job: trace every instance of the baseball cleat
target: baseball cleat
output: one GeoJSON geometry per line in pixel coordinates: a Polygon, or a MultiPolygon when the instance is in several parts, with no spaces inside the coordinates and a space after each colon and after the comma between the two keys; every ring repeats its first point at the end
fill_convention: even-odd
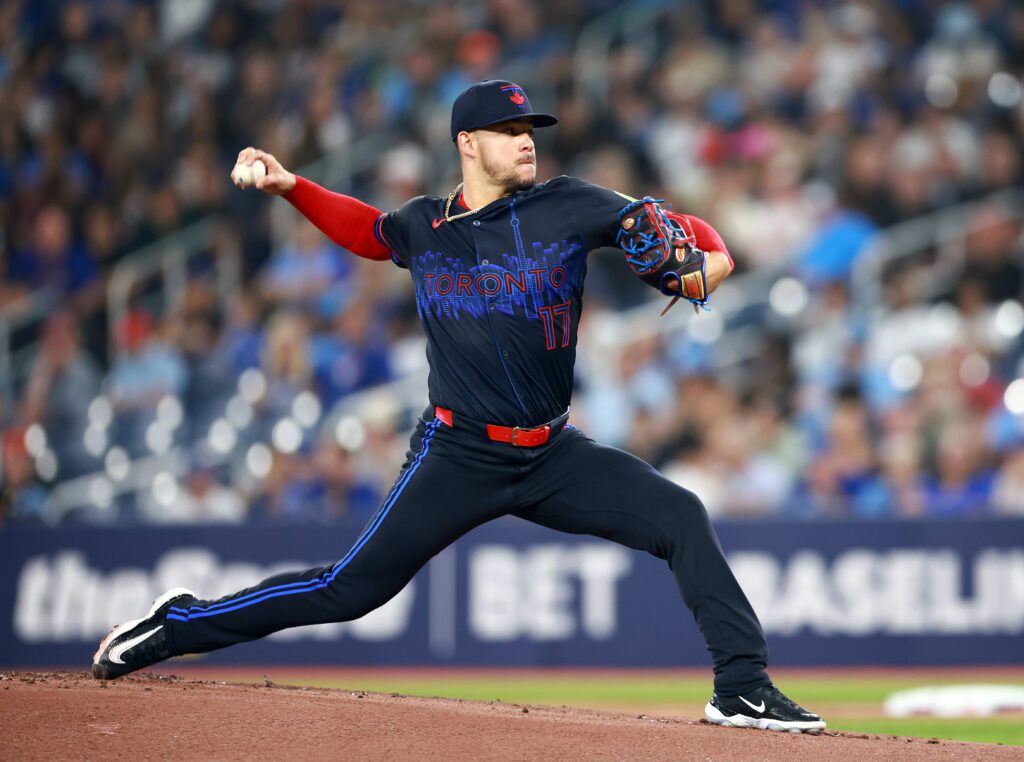
{"type": "Polygon", "coordinates": [[[826,727],[826,722],[819,716],[807,711],[787,697],[772,684],[768,684],[742,696],[723,697],[715,693],[705,708],[705,715],[708,721],[720,725],[734,727],[745,727],[795,733],[817,733],[826,727]]]}
{"type": "Polygon", "coordinates": [[[191,591],[183,588],[174,588],[156,599],[146,617],[126,622],[115,627],[102,641],[93,657],[92,670],[95,679],[111,680],[167,659],[171,656],[168,649],[164,623],[167,612],[171,605],[178,602],[194,601],[196,597],[191,591]]]}

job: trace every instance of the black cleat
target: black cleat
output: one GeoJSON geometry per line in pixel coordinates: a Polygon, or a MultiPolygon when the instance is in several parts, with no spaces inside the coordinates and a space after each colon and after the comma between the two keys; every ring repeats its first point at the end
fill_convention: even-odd
{"type": "Polygon", "coordinates": [[[196,599],[191,590],[176,588],[165,593],[156,599],[145,618],[129,621],[115,627],[100,644],[93,658],[92,671],[95,679],[111,680],[157,663],[170,657],[164,627],[165,616],[171,605],[178,602],[188,603],[196,599]]]}
{"type": "Polygon", "coordinates": [[[735,727],[746,727],[778,731],[817,733],[826,727],[825,721],[819,716],[804,709],[787,697],[772,684],[767,684],[744,696],[722,697],[715,693],[705,708],[705,715],[708,721],[719,725],[735,727]]]}

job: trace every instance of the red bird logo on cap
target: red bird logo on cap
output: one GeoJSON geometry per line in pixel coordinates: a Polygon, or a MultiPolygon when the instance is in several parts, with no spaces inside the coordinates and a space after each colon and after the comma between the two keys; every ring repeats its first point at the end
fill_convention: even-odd
{"type": "Polygon", "coordinates": [[[525,101],[525,98],[521,92],[515,92],[509,96],[509,100],[513,103],[518,106],[522,106],[525,101]]]}

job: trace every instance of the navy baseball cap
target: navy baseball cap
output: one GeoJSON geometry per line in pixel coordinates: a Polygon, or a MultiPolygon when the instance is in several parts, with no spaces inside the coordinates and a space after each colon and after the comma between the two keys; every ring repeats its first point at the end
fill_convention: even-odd
{"type": "Polygon", "coordinates": [[[534,112],[529,100],[524,90],[514,83],[502,80],[487,80],[470,86],[458,96],[452,108],[451,121],[451,135],[453,142],[461,131],[469,132],[506,121],[529,117],[535,127],[547,127],[557,123],[557,119],[551,115],[534,112]]]}

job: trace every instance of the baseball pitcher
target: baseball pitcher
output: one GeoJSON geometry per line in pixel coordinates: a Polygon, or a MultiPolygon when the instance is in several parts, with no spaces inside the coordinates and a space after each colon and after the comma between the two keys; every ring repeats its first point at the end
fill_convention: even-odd
{"type": "Polygon", "coordinates": [[[353,198],[333,193],[286,170],[271,154],[249,147],[238,154],[241,165],[264,163],[254,187],[285,198],[332,240],[361,257],[393,263],[409,272],[427,342],[430,406],[423,412],[394,486],[351,548],[330,566],[283,574],[218,600],[205,600],[180,587],[163,594],[144,618],[118,625],[101,643],[92,661],[94,677],[110,680],[177,655],[206,652],[262,637],[284,628],[357,619],[395,596],[430,558],[477,525],[508,514],[560,531],[601,537],[664,558],[706,642],[714,668],[714,693],[704,712],[717,724],[796,732],[819,732],[826,723],[787,698],[767,677],[767,645],[758,619],[729,568],[701,500],[634,456],[598,443],[567,422],[588,251],[609,245],[623,250],[627,265],[642,279],[671,298],[688,300],[699,309],[733,268],[727,249],[713,227],[696,217],[665,211],[653,197],[633,198],[565,175],[537,184],[534,130],[556,124],[555,117],[534,111],[524,90],[512,82],[492,80],[473,85],[458,97],[451,113],[451,136],[460,157],[463,182],[444,197],[419,197],[386,214],[353,198]]]}

